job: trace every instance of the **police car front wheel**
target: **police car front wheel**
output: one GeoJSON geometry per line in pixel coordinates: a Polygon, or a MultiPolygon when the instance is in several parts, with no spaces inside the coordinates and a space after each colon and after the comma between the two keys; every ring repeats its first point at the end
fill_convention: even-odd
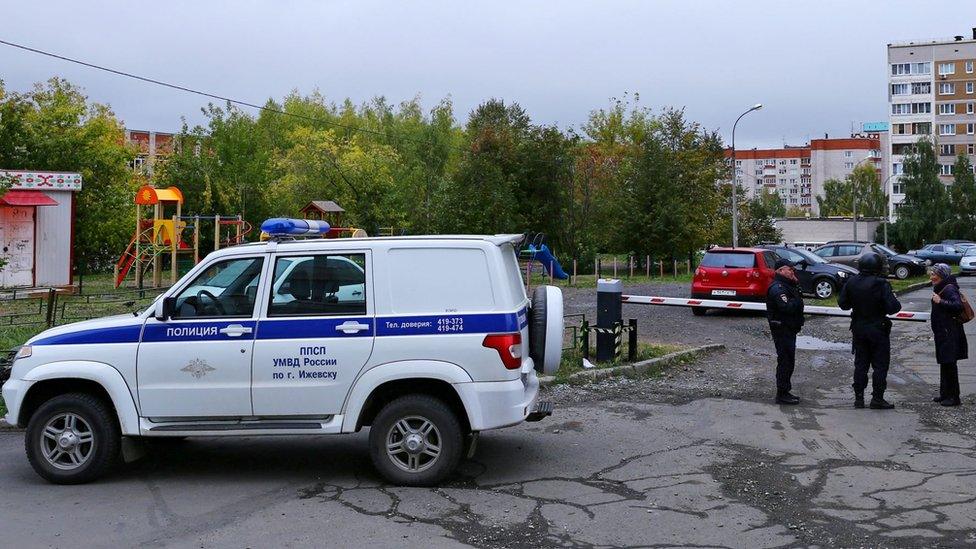
{"type": "Polygon", "coordinates": [[[26,432],[25,444],[28,460],[36,472],[48,481],[59,484],[77,484],[92,481],[106,473],[118,458],[120,449],[120,435],[117,422],[109,407],[100,399],[92,395],[81,393],[72,393],[55,397],[42,404],[29,420],[26,432]]]}
{"type": "Polygon", "coordinates": [[[376,417],[370,429],[370,454],[375,467],[388,481],[398,485],[427,486],[437,484],[451,474],[459,462],[464,444],[460,424],[454,412],[442,400],[420,394],[403,396],[387,404],[376,417]]]}

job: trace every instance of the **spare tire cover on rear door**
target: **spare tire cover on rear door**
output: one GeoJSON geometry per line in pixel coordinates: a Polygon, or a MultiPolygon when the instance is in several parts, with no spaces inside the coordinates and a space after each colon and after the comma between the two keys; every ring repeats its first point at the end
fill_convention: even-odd
{"type": "Polygon", "coordinates": [[[563,330],[563,304],[561,290],[552,286],[538,286],[533,293],[529,318],[529,353],[535,364],[535,369],[544,374],[551,375],[557,371],[561,361],[563,330]]]}

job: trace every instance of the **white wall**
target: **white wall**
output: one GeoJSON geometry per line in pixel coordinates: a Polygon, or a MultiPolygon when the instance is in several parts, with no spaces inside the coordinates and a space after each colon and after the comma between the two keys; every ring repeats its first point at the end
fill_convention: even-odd
{"type": "Polygon", "coordinates": [[[58,206],[36,206],[35,249],[35,286],[61,286],[70,284],[71,234],[73,191],[52,191],[44,190],[45,194],[57,202],[58,206]]]}

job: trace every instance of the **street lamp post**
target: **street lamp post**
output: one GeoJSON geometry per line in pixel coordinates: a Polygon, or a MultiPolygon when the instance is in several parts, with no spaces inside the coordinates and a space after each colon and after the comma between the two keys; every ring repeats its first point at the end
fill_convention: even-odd
{"type": "Polygon", "coordinates": [[[737,169],[735,159],[735,130],[739,120],[747,114],[754,111],[761,109],[763,105],[761,103],[757,103],[739,116],[733,124],[731,140],[731,163],[732,185],[732,237],[733,239],[732,244],[733,248],[738,246],[738,218],[737,175],[737,169]]]}

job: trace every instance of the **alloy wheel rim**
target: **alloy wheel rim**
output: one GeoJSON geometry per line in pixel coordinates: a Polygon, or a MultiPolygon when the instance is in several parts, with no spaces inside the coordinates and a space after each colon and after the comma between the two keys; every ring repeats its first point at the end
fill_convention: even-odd
{"type": "Polygon", "coordinates": [[[79,415],[71,412],[63,412],[52,417],[45,425],[42,430],[40,443],[42,455],[51,466],[61,470],[74,470],[86,464],[92,456],[95,440],[93,431],[89,423],[79,415]]]}
{"type": "Polygon", "coordinates": [[[423,472],[433,466],[439,459],[441,452],[441,435],[436,426],[427,418],[420,416],[408,416],[397,420],[389,430],[386,437],[386,449],[388,458],[401,470],[411,473],[423,472]]]}
{"type": "Polygon", "coordinates": [[[829,282],[824,281],[817,283],[816,289],[817,296],[821,298],[826,298],[830,296],[832,292],[831,286],[829,282]]]}

